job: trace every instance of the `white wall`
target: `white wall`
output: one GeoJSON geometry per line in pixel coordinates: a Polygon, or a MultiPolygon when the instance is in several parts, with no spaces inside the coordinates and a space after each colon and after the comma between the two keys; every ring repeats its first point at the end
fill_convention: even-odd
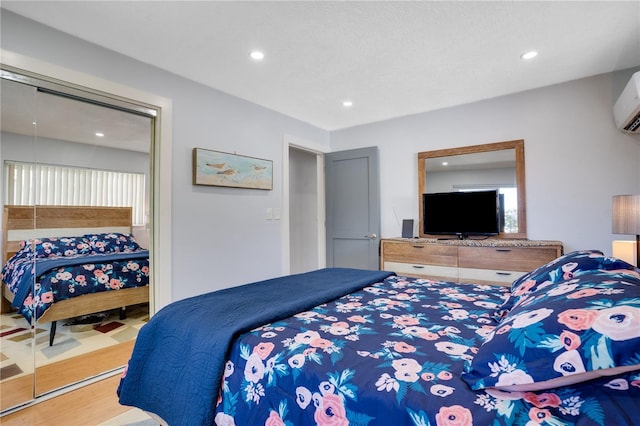
{"type": "Polygon", "coordinates": [[[329,145],[329,133],[323,130],[259,106],[193,82],[83,41],[6,11],[2,10],[0,30],[2,49],[172,99],[173,103],[172,200],[172,276],[173,287],[172,299],[176,300],[229,286],[282,275],[282,221],[266,220],[266,208],[282,208],[282,181],[283,135],[287,134],[325,146],[329,145]],[[194,146],[274,160],[274,187],[271,191],[192,186],[192,150],[194,146]]]}
{"type": "Polygon", "coordinates": [[[2,145],[2,151],[0,151],[0,161],[10,160],[22,162],[35,162],[47,164],[92,168],[126,172],[145,173],[145,180],[149,180],[149,154],[140,152],[115,149],[88,144],[83,144],[38,137],[37,142],[34,142],[34,137],[2,132],[0,138],[2,145]]]}
{"type": "Polygon", "coordinates": [[[402,218],[417,218],[418,210],[417,181],[417,152],[519,139],[525,139],[528,238],[533,239],[557,239],[564,243],[565,251],[596,248],[611,254],[611,240],[627,238],[611,234],[611,196],[617,194],[640,193],[640,137],[623,134],[615,128],[612,117],[612,106],[634,70],[597,76],[475,103],[332,132],[331,137],[332,151],[376,145],[380,148],[382,237],[400,236],[402,218]]]}
{"type": "Polygon", "coordinates": [[[497,169],[483,169],[440,171],[426,171],[426,188],[425,193],[457,191],[456,185],[465,187],[486,185],[498,187],[516,187],[516,176],[515,168],[501,168],[497,169]]]}

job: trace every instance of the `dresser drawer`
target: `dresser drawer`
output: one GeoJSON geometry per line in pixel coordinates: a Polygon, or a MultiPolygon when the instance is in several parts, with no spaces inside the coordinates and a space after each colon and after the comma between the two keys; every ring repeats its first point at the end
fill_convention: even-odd
{"type": "Polygon", "coordinates": [[[418,264],[414,264],[399,262],[393,262],[385,261],[383,265],[383,270],[395,272],[395,274],[416,277],[427,277],[433,279],[437,279],[449,281],[457,281],[458,273],[458,268],[445,266],[418,264]]]}
{"type": "Polygon", "coordinates": [[[501,285],[510,286],[513,281],[525,274],[525,272],[518,271],[500,270],[481,269],[471,268],[458,268],[459,280],[461,282],[465,282],[478,283],[482,282],[491,283],[498,283],[501,285]]]}
{"type": "Polygon", "coordinates": [[[413,243],[386,241],[382,242],[382,257],[386,263],[387,261],[409,263],[436,265],[457,267],[458,248],[453,246],[413,243]]]}
{"type": "Polygon", "coordinates": [[[508,240],[482,240],[473,242],[471,246],[467,241],[440,242],[435,240],[428,241],[409,239],[381,240],[381,252],[380,265],[381,269],[395,272],[399,275],[465,283],[502,285],[507,286],[526,273],[562,255],[562,243],[554,241],[508,240]]]}
{"type": "Polygon", "coordinates": [[[461,268],[495,269],[500,268],[506,271],[517,271],[528,272],[560,256],[560,249],[556,247],[551,246],[549,247],[458,247],[458,263],[461,268]]]}

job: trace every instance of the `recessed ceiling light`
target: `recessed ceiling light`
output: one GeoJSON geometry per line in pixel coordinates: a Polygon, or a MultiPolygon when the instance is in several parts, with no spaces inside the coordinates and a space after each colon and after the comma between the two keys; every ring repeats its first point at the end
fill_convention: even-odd
{"type": "Polygon", "coordinates": [[[442,162],[442,166],[447,166],[448,164],[448,162],[442,162]]]}
{"type": "Polygon", "coordinates": [[[259,61],[264,59],[264,53],[261,51],[256,51],[258,50],[250,52],[250,57],[254,60],[259,61]]]}
{"type": "Polygon", "coordinates": [[[535,58],[538,54],[538,52],[536,51],[527,51],[529,52],[524,53],[520,56],[521,58],[526,60],[535,58]]]}
{"type": "Polygon", "coordinates": [[[96,132],[95,135],[95,136],[100,137],[104,137],[104,133],[100,132],[96,132]]]}
{"type": "Polygon", "coordinates": [[[348,108],[353,106],[353,102],[350,100],[346,100],[342,102],[343,107],[344,107],[348,108]]]}

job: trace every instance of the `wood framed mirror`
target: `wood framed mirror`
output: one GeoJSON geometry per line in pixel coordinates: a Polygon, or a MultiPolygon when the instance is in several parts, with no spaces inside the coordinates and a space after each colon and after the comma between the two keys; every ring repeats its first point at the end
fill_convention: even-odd
{"type": "Polygon", "coordinates": [[[508,141],[440,150],[418,152],[418,174],[419,236],[423,238],[434,237],[424,232],[423,201],[423,194],[454,191],[470,191],[486,189],[498,189],[507,199],[501,207],[505,212],[505,219],[501,226],[501,231],[496,238],[527,239],[526,224],[526,204],[524,140],[508,141]]]}

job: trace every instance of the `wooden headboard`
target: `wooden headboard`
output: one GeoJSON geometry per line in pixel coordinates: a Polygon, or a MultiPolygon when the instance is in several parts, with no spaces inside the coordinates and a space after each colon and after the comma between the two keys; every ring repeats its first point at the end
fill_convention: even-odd
{"type": "Polygon", "coordinates": [[[3,216],[3,265],[20,247],[20,241],[48,237],[79,236],[89,233],[113,232],[132,233],[132,207],[61,206],[21,206],[5,205],[3,216]]]}

